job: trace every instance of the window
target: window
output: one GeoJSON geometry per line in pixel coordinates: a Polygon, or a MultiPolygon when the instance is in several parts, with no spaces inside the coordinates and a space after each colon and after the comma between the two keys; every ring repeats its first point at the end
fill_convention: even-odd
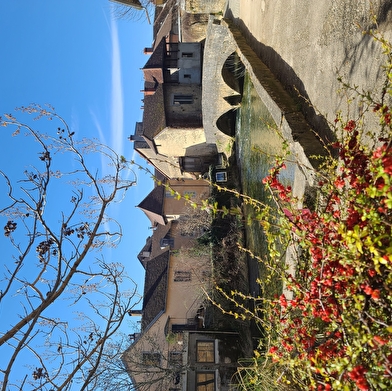
{"type": "Polygon", "coordinates": [[[191,79],[191,74],[184,74],[184,79],[191,79]]]}
{"type": "Polygon", "coordinates": [[[163,248],[168,246],[173,247],[174,245],[174,239],[169,237],[165,237],[160,240],[160,247],[163,248]]]}
{"type": "Polygon", "coordinates": [[[214,391],[215,389],[215,373],[213,372],[199,372],[197,373],[196,374],[196,391],[214,391]]]}
{"type": "Polygon", "coordinates": [[[186,199],[188,199],[195,198],[196,196],[196,192],[194,191],[185,191],[184,194],[183,194],[186,199]]]}
{"type": "Polygon", "coordinates": [[[173,105],[190,104],[194,103],[193,102],[193,95],[175,94],[174,93],[173,100],[173,105]]]}
{"type": "Polygon", "coordinates": [[[165,198],[174,198],[175,196],[175,192],[171,190],[166,190],[165,193],[165,198]]]}
{"type": "Polygon", "coordinates": [[[182,353],[180,352],[175,351],[171,351],[169,355],[169,360],[171,364],[175,364],[180,365],[182,364],[182,353]]]}
{"type": "Polygon", "coordinates": [[[216,172],[216,182],[226,182],[227,180],[227,173],[225,172],[216,172]]]}
{"type": "Polygon", "coordinates": [[[160,365],[161,357],[159,353],[143,352],[142,361],[143,361],[143,365],[148,366],[158,366],[160,365]]]}
{"type": "Polygon", "coordinates": [[[215,363],[215,342],[213,341],[197,341],[196,348],[196,358],[197,362],[215,363]]]}
{"type": "Polygon", "coordinates": [[[182,57],[190,58],[193,57],[193,53],[191,52],[182,52],[182,57]]]}
{"type": "Polygon", "coordinates": [[[184,282],[191,281],[191,272],[189,271],[180,271],[178,270],[174,272],[174,281],[177,282],[184,282]]]}

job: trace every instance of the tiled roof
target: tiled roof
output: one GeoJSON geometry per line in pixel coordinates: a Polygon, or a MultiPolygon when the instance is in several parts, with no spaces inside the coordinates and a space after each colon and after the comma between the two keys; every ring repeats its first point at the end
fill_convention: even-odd
{"type": "Polygon", "coordinates": [[[161,313],[165,311],[166,305],[168,272],[168,268],[170,252],[168,250],[146,263],[146,270],[144,291],[142,323],[142,331],[146,329],[157,317],[161,313]]]}
{"type": "Polygon", "coordinates": [[[165,225],[165,220],[163,214],[163,208],[164,194],[165,190],[164,186],[158,186],[153,189],[137,207],[143,210],[154,226],[156,223],[160,224],[165,225]]]}
{"type": "Polygon", "coordinates": [[[144,96],[144,102],[143,125],[143,136],[149,140],[152,141],[156,135],[160,133],[166,126],[166,118],[165,113],[164,102],[163,85],[159,84],[154,94],[144,96]]]}
{"type": "Polygon", "coordinates": [[[167,35],[170,33],[172,26],[172,16],[173,10],[177,10],[176,4],[177,0],[168,0],[164,6],[165,7],[156,7],[154,19],[153,34],[153,38],[155,41],[156,45],[162,37],[167,35]]]}
{"type": "Polygon", "coordinates": [[[143,70],[151,68],[162,68],[163,66],[164,57],[166,49],[165,38],[162,38],[161,40],[150,56],[148,60],[143,68],[143,70]]]}

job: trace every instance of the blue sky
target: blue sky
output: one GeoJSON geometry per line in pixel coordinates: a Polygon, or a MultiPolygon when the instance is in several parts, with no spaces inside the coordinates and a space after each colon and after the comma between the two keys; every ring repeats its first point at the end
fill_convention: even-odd
{"type": "MultiPolygon", "coordinates": [[[[50,103],[56,110],[72,127],[78,137],[97,137],[130,160],[135,157],[132,145],[127,139],[134,130],[135,122],[142,119],[141,104],[143,84],[143,76],[140,70],[147,60],[142,48],[152,46],[152,27],[142,18],[138,21],[115,19],[111,10],[111,3],[107,0],[0,0],[0,46],[1,50],[0,69],[0,114],[11,112],[17,107],[35,102],[41,104],[50,103]]],[[[139,286],[141,292],[144,279],[143,270],[136,257],[150,234],[149,221],[143,213],[135,207],[152,190],[153,182],[147,175],[139,174],[138,185],[128,192],[127,198],[115,212],[123,227],[124,237],[117,251],[113,254],[114,260],[125,264],[139,286]]],[[[0,159],[0,169],[4,168],[15,156],[15,150],[4,147],[0,159]]]]}

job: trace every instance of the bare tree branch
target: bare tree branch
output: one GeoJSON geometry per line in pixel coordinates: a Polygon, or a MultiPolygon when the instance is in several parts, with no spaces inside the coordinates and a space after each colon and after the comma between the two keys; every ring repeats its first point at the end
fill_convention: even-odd
{"type": "Polygon", "coordinates": [[[41,128],[43,119],[49,120],[49,133],[40,132],[27,121],[23,121],[9,113],[0,120],[0,126],[13,130],[14,137],[26,136],[29,150],[37,151],[37,161],[29,161],[21,179],[9,176],[3,167],[0,173],[7,191],[0,204],[0,215],[6,219],[1,247],[5,255],[3,274],[0,280],[0,303],[14,307],[15,315],[0,326],[0,355],[6,364],[0,371],[3,375],[0,385],[0,390],[68,390],[76,383],[79,390],[98,389],[106,373],[107,347],[115,344],[117,334],[129,310],[140,301],[135,284],[126,274],[122,265],[106,261],[103,254],[98,260],[94,253],[115,246],[122,236],[121,225],[107,214],[109,206],[123,200],[127,190],[136,184],[136,176],[131,163],[97,140],[77,140],[73,131],[62,117],[57,114],[51,106],[44,107],[35,104],[19,109],[18,117],[38,119],[41,128]],[[21,374],[20,368],[29,368],[30,374],[21,374]],[[69,319],[78,313],[82,315],[76,319],[69,319]]]}

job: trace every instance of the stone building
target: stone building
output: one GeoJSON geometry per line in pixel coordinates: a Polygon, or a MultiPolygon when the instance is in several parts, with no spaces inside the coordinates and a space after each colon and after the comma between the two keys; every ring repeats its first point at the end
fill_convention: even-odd
{"type": "MultiPolygon", "coordinates": [[[[130,311],[130,315],[141,316],[141,332],[133,336],[129,347],[122,355],[123,362],[136,389],[142,391],[189,391],[229,391],[232,377],[236,369],[240,350],[238,341],[239,337],[236,332],[224,332],[211,329],[206,321],[205,295],[203,290],[209,290],[211,283],[211,267],[209,253],[203,255],[190,251],[195,239],[191,237],[176,237],[175,221],[169,221],[165,224],[157,224],[152,234],[147,240],[138,257],[145,270],[145,279],[142,310],[130,311]],[[170,240],[174,237],[180,240],[170,240]]],[[[157,200],[161,197],[150,195],[157,200]]],[[[154,213],[159,215],[157,207],[154,213]]]]}
{"type": "Polygon", "coordinates": [[[212,281],[211,256],[209,251],[202,253],[193,251],[198,233],[182,229],[183,222],[188,218],[189,204],[185,199],[198,204],[210,196],[210,184],[201,178],[214,166],[221,164],[224,159],[218,152],[216,140],[207,142],[202,113],[203,50],[209,12],[218,12],[221,3],[197,0],[168,0],[162,7],[156,7],[153,31],[154,40],[151,47],[145,49],[148,59],[142,70],[144,77],[143,102],[143,121],[136,124],[135,133],[129,139],[134,142],[134,149],[153,166],[161,176],[159,182],[138,206],[147,216],[151,224],[152,233],[137,256],[145,270],[145,281],[142,309],[129,314],[141,316],[141,329],[123,355],[122,359],[136,389],[143,391],[227,391],[231,389],[231,379],[237,367],[240,350],[238,333],[225,330],[216,330],[207,309],[205,292],[210,290],[212,281]]]}
{"type": "Polygon", "coordinates": [[[131,140],[137,142],[134,146],[135,150],[149,161],[156,169],[169,178],[180,177],[195,178],[208,171],[209,166],[217,162],[218,157],[216,144],[206,142],[202,119],[202,90],[201,86],[202,60],[202,44],[197,42],[191,43],[173,42],[169,44],[164,36],[154,49],[143,69],[145,83],[143,92],[144,96],[143,101],[144,110],[143,115],[143,123],[137,124],[135,135],[131,136],[131,140]]]}
{"type": "Polygon", "coordinates": [[[165,225],[170,222],[178,219],[189,210],[188,200],[192,202],[199,202],[208,198],[210,194],[210,184],[204,180],[180,179],[170,179],[163,182],[163,183],[154,187],[154,188],[137,207],[143,211],[149,219],[152,227],[156,227],[158,224],[165,225]]]}

